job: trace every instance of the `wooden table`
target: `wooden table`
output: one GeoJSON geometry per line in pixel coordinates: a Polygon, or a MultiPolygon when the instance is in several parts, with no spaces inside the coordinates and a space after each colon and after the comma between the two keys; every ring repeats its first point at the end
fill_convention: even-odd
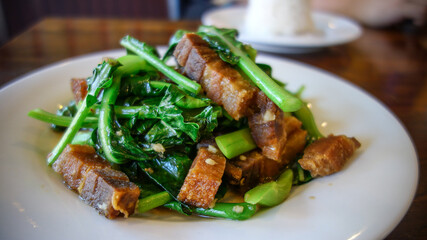
{"type": "MultiPolygon", "coordinates": [[[[393,30],[374,30],[364,29],[363,36],[354,42],[345,45],[333,47],[320,52],[303,55],[288,55],[284,57],[307,63],[335,74],[359,86],[383,102],[404,124],[412,138],[418,152],[420,171],[420,177],[418,189],[412,205],[403,220],[387,239],[424,239],[427,235],[427,119],[427,60],[427,36],[425,35],[393,30]]],[[[199,22],[189,21],[170,22],[166,21],[101,19],[71,19],[49,18],[40,22],[0,48],[0,86],[3,86],[15,78],[30,71],[66,58],[103,50],[120,48],[119,41],[124,35],[128,34],[154,45],[166,45],[170,36],[178,29],[196,30],[199,22]]]]}

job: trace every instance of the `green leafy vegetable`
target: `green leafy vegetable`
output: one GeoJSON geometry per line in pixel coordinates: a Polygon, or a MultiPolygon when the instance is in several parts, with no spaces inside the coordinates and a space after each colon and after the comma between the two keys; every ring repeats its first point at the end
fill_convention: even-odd
{"type": "Polygon", "coordinates": [[[225,112],[221,107],[217,106],[209,106],[205,108],[202,111],[196,115],[191,115],[189,112],[185,113],[188,121],[190,121],[198,123],[200,127],[199,132],[200,138],[204,137],[205,138],[211,137],[213,132],[218,126],[219,125],[218,120],[223,114],[225,112]]]}
{"type": "Polygon", "coordinates": [[[152,195],[162,192],[166,191],[162,188],[149,177],[146,173],[139,165],[137,161],[131,161],[129,162],[124,164],[116,165],[116,167],[117,167],[129,177],[130,181],[136,184],[140,187],[140,199],[148,197],[152,195]]]}
{"type": "Polygon", "coordinates": [[[158,157],[154,158],[149,161],[141,161],[137,163],[144,172],[155,182],[165,190],[171,194],[171,196],[176,197],[178,194],[187,174],[193,160],[186,155],[178,152],[170,154],[163,157],[158,157]]]}

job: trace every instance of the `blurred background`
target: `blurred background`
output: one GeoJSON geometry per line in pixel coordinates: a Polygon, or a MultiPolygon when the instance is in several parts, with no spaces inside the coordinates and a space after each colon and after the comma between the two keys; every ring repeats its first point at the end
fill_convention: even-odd
{"type": "Polygon", "coordinates": [[[235,3],[242,2],[237,0],[152,0],[51,0],[0,0],[0,44],[4,43],[42,19],[46,17],[98,17],[102,18],[165,19],[175,20],[184,19],[199,19],[203,12],[213,7],[224,6],[235,3]]]}
{"type": "MultiPolygon", "coordinates": [[[[217,7],[224,7],[236,4],[245,4],[249,0],[0,0],[0,46],[17,35],[30,27],[42,19],[48,17],[72,17],[95,18],[152,19],[176,20],[189,19],[200,19],[203,13],[212,8],[217,7]]],[[[424,24],[426,18],[427,0],[362,0],[358,1],[348,0],[312,0],[313,8],[324,11],[333,12],[350,17],[365,25],[373,27],[382,27],[399,21],[404,19],[412,27],[414,22],[419,26],[424,24]]]]}

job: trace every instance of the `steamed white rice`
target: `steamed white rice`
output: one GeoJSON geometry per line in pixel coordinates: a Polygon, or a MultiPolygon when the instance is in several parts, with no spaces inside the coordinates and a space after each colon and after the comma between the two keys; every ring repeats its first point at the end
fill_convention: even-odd
{"type": "Polygon", "coordinates": [[[245,22],[245,29],[247,34],[254,35],[292,35],[313,32],[315,29],[311,14],[311,0],[249,0],[245,22]]]}

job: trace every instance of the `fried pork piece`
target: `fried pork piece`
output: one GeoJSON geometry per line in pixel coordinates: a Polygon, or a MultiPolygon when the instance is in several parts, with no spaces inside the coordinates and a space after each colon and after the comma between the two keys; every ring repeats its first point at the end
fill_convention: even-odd
{"type": "Polygon", "coordinates": [[[104,169],[91,169],[87,172],[85,180],[79,188],[78,191],[83,200],[108,218],[115,218],[122,213],[126,218],[134,212],[140,193],[138,186],[129,181],[128,177],[122,172],[108,168],[104,169]]]}
{"type": "Polygon", "coordinates": [[[236,158],[231,161],[227,162],[226,166],[225,173],[230,184],[238,186],[241,192],[245,192],[251,188],[252,188],[260,183],[262,183],[270,181],[277,177],[281,170],[283,166],[277,161],[275,161],[266,157],[258,150],[253,150],[253,151],[243,154],[236,158]]]}
{"type": "Polygon", "coordinates": [[[240,75],[238,71],[233,68],[228,64],[222,61],[216,52],[210,48],[208,43],[203,40],[200,36],[192,33],[187,33],[181,40],[174,51],[174,55],[179,65],[182,66],[183,73],[192,79],[200,83],[207,96],[219,105],[223,106],[226,111],[236,120],[247,115],[249,108],[255,99],[255,95],[259,90],[253,86],[240,75]]]}
{"type": "Polygon", "coordinates": [[[90,146],[84,145],[73,145],[69,144],[63,151],[59,157],[52,166],[54,170],[62,175],[66,184],[73,190],[77,190],[82,183],[85,177],[88,170],[92,168],[111,168],[110,164],[102,158],[98,156],[94,148],[90,146]]]}
{"type": "Polygon", "coordinates": [[[284,150],[287,138],[286,137],[286,132],[284,129],[284,119],[283,112],[261,91],[259,91],[256,96],[256,104],[252,108],[253,113],[249,115],[248,120],[249,126],[251,130],[251,134],[257,146],[262,149],[262,154],[268,158],[279,161],[284,150]]]}
{"type": "Polygon", "coordinates": [[[281,162],[286,159],[285,164],[289,163],[295,155],[303,149],[305,142],[306,131],[301,129],[302,123],[294,117],[284,115],[283,111],[278,108],[261,90],[257,95],[256,103],[252,109],[253,114],[248,117],[248,122],[251,130],[251,134],[257,146],[262,150],[262,154],[268,158],[281,162]],[[289,139],[291,134],[296,134],[299,140],[295,142],[295,139],[288,144],[289,139]],[[284,158],[283,155],[290,155],[284,158]]]}
{"type": "Polygon", "coordinates": [[[133,213],[140,193],[138,186],[131,182],[125,174],[119,171],[112,169],[109,163],[97,155],[94,148],[86,145],[73,145],[69,144],[63,151],[56,162],[53,165],[53,169],[62,175],[66,184],[72,189],[78,192],[82,199],[87,203],[97,209],[99,213],[111,219],[115,218],[122,214],[127,217],[133,213]]]}
{"type": "Polygon", "coordinates": [[[349,138],[343,135],[336,136],[332,135],[327,136],[329,137],[319,139],[314,142],[307,147],[304,151],[303,158],[298,161],[303,169],[310,171],[310,172],[313,177],[330,175],[341,170],[345,163],[354,153],[361,145],[355,138],[349,138]]]}
{"type": "Polygon", "coordinates": [[[196,156],[182,186],[178,195],[178,200],[190,205],[198,207],[207,208],[213,205],[214,203],[215,196],[222,181],[222,176],[223,176],[226,163],[226,159],[222,154],[219,149],[213,146],[207,147],[200,147],[196,156]]]}
{"type": "Polygon", "coordinates": [[[75,102],[77,103],[84,99],[86,97],[87,93],[87,89],[88,87],[86,79],[82,78],[72,78],[71,81],[71,87],[73,94],[75,102]]]}
{"type": "Polygon", "coordinates": [[[286,165],[296,158],[297,154],[302,153],[306,145],[307,131],[302,129],[302,123],[296,118],[292,116],[284,117],[284,129],[287,135],[287,139],[284,150],[281,156],[280,161],[282,165],[286,165]]]}

